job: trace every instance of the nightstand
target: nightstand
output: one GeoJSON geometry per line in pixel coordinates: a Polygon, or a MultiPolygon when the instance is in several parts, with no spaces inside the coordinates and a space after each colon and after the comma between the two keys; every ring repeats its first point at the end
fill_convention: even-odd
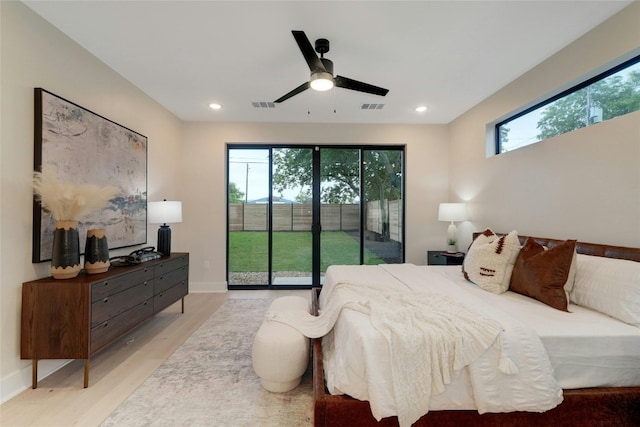
{"type": "Polygon", "coordinates": [[[462,265],[464,258],[465,254],[461,252],[451,253],[444,251],[428,251],[427,256],[427,265],[462,265]]]}

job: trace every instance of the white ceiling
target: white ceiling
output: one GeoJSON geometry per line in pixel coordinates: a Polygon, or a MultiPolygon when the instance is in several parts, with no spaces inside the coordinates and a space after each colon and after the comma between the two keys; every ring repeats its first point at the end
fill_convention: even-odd
{"type": "Polygon", "coordinates": [[[319,122],[329,123],[447,123],[628,5],[631,1],[195,1],[38,1],[24,0],[25,4],[181,119],[191,121],[319,122]],[[252,101],[273,101],[309,79],[309,70],[290,30],[304,30],[313,45],[316,38],[328,38],[332,46],[326,57],[333,60],[336,74],[390,89],[389,95],[381,97],[338,88],[324,93],[308,90],[270,109],[253,108],[252,101]],[[361,110],[362,103],[384,103],[382,110],[361,110]],[[214,101],[223,105],[222,110],[214,111],[207,106],[214,101]],[[422,103],[428,107],[427,112],[419,114],[413,110],[422,103]]]}

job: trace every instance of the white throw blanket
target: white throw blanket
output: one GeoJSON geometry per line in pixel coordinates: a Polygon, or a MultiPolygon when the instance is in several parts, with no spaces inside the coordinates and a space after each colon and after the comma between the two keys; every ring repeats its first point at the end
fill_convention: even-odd
{"type": "MultiPolygon", "coordinates": [[[[323,296],[324,306],[318,318],[303,311],[295,312],[267,313],[267,319],[286,323],[310,338],[322,337],[330,331],[343,309],[355,310],[368,315],[372,326],[387,340],[392,384],[384,385],[392,388],[393,404],[401,427],[409,426],[428,411],[432,395],[441,393],[444,389],[461,370],[477,361],[481,371],[489,370],[502,376],[515,376],[519,370],[503,350],[503,329],[499,321],[486,314],[481,314],[452,297],[434,292],[412,292],[384,282],[358,283],[359,276],[352,267],[345,270],[338,281],[328,288],[323,296]],[[496,348],[497,359],[480,360],[491,346],[496,348]]],[[[380,271],[380,277],[401,275],[401,271],[397,272],[380,267],[386,271],[380,271]]],[[[477,408],[482,412],[491,411],[493,403],[483,405],[481,401],[477,408]]],[[[486,374],[476,379],[480,387],[486,384],[486,374]]],[[[378,404],[373,396],[370,401],[374,415],[378,404]]],[[[556,406],[561,400],[561,392],[558,387],[560,399],[551,406],[546,405],[543,410],[556,406]]],[[[373,375],[369,381],[378,381],[373,375]]]]}

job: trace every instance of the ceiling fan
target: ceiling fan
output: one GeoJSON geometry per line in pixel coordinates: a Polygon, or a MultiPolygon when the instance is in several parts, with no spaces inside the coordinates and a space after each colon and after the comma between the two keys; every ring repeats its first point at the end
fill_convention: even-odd
{"type": "Polygon", "coordinates": [[[380,87],[365,83],[341,76],[333,76],[333,62],[323,56],[329,51],[329,41],[323,38],[315,40],[315,51],[305,33],[302,31],[293,30],[292,33],[311,71],[310,80],[302,84],[288,93],[273,102],[280,103],[302,92],[310,87],[315,90],[324,91],[337,87],[383,96],[387,94],[389,90],[380,87]],[[315,52],[320,53],[319,58],[315,52]]]}

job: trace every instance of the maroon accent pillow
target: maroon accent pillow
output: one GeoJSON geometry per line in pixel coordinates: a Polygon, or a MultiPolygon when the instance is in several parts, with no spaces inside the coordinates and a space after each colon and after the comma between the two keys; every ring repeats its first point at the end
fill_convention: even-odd
{"type": "Polygon", "coordinates": [[[533,239],[528,238],[522,248],[516,261],[511,278],[510,290],[536,299],[550,306],[563,311],[568,311],[568,301],[564,287],[568,280],[575,251],[576,240],[568,240],[547,250],[533,239]]]}

